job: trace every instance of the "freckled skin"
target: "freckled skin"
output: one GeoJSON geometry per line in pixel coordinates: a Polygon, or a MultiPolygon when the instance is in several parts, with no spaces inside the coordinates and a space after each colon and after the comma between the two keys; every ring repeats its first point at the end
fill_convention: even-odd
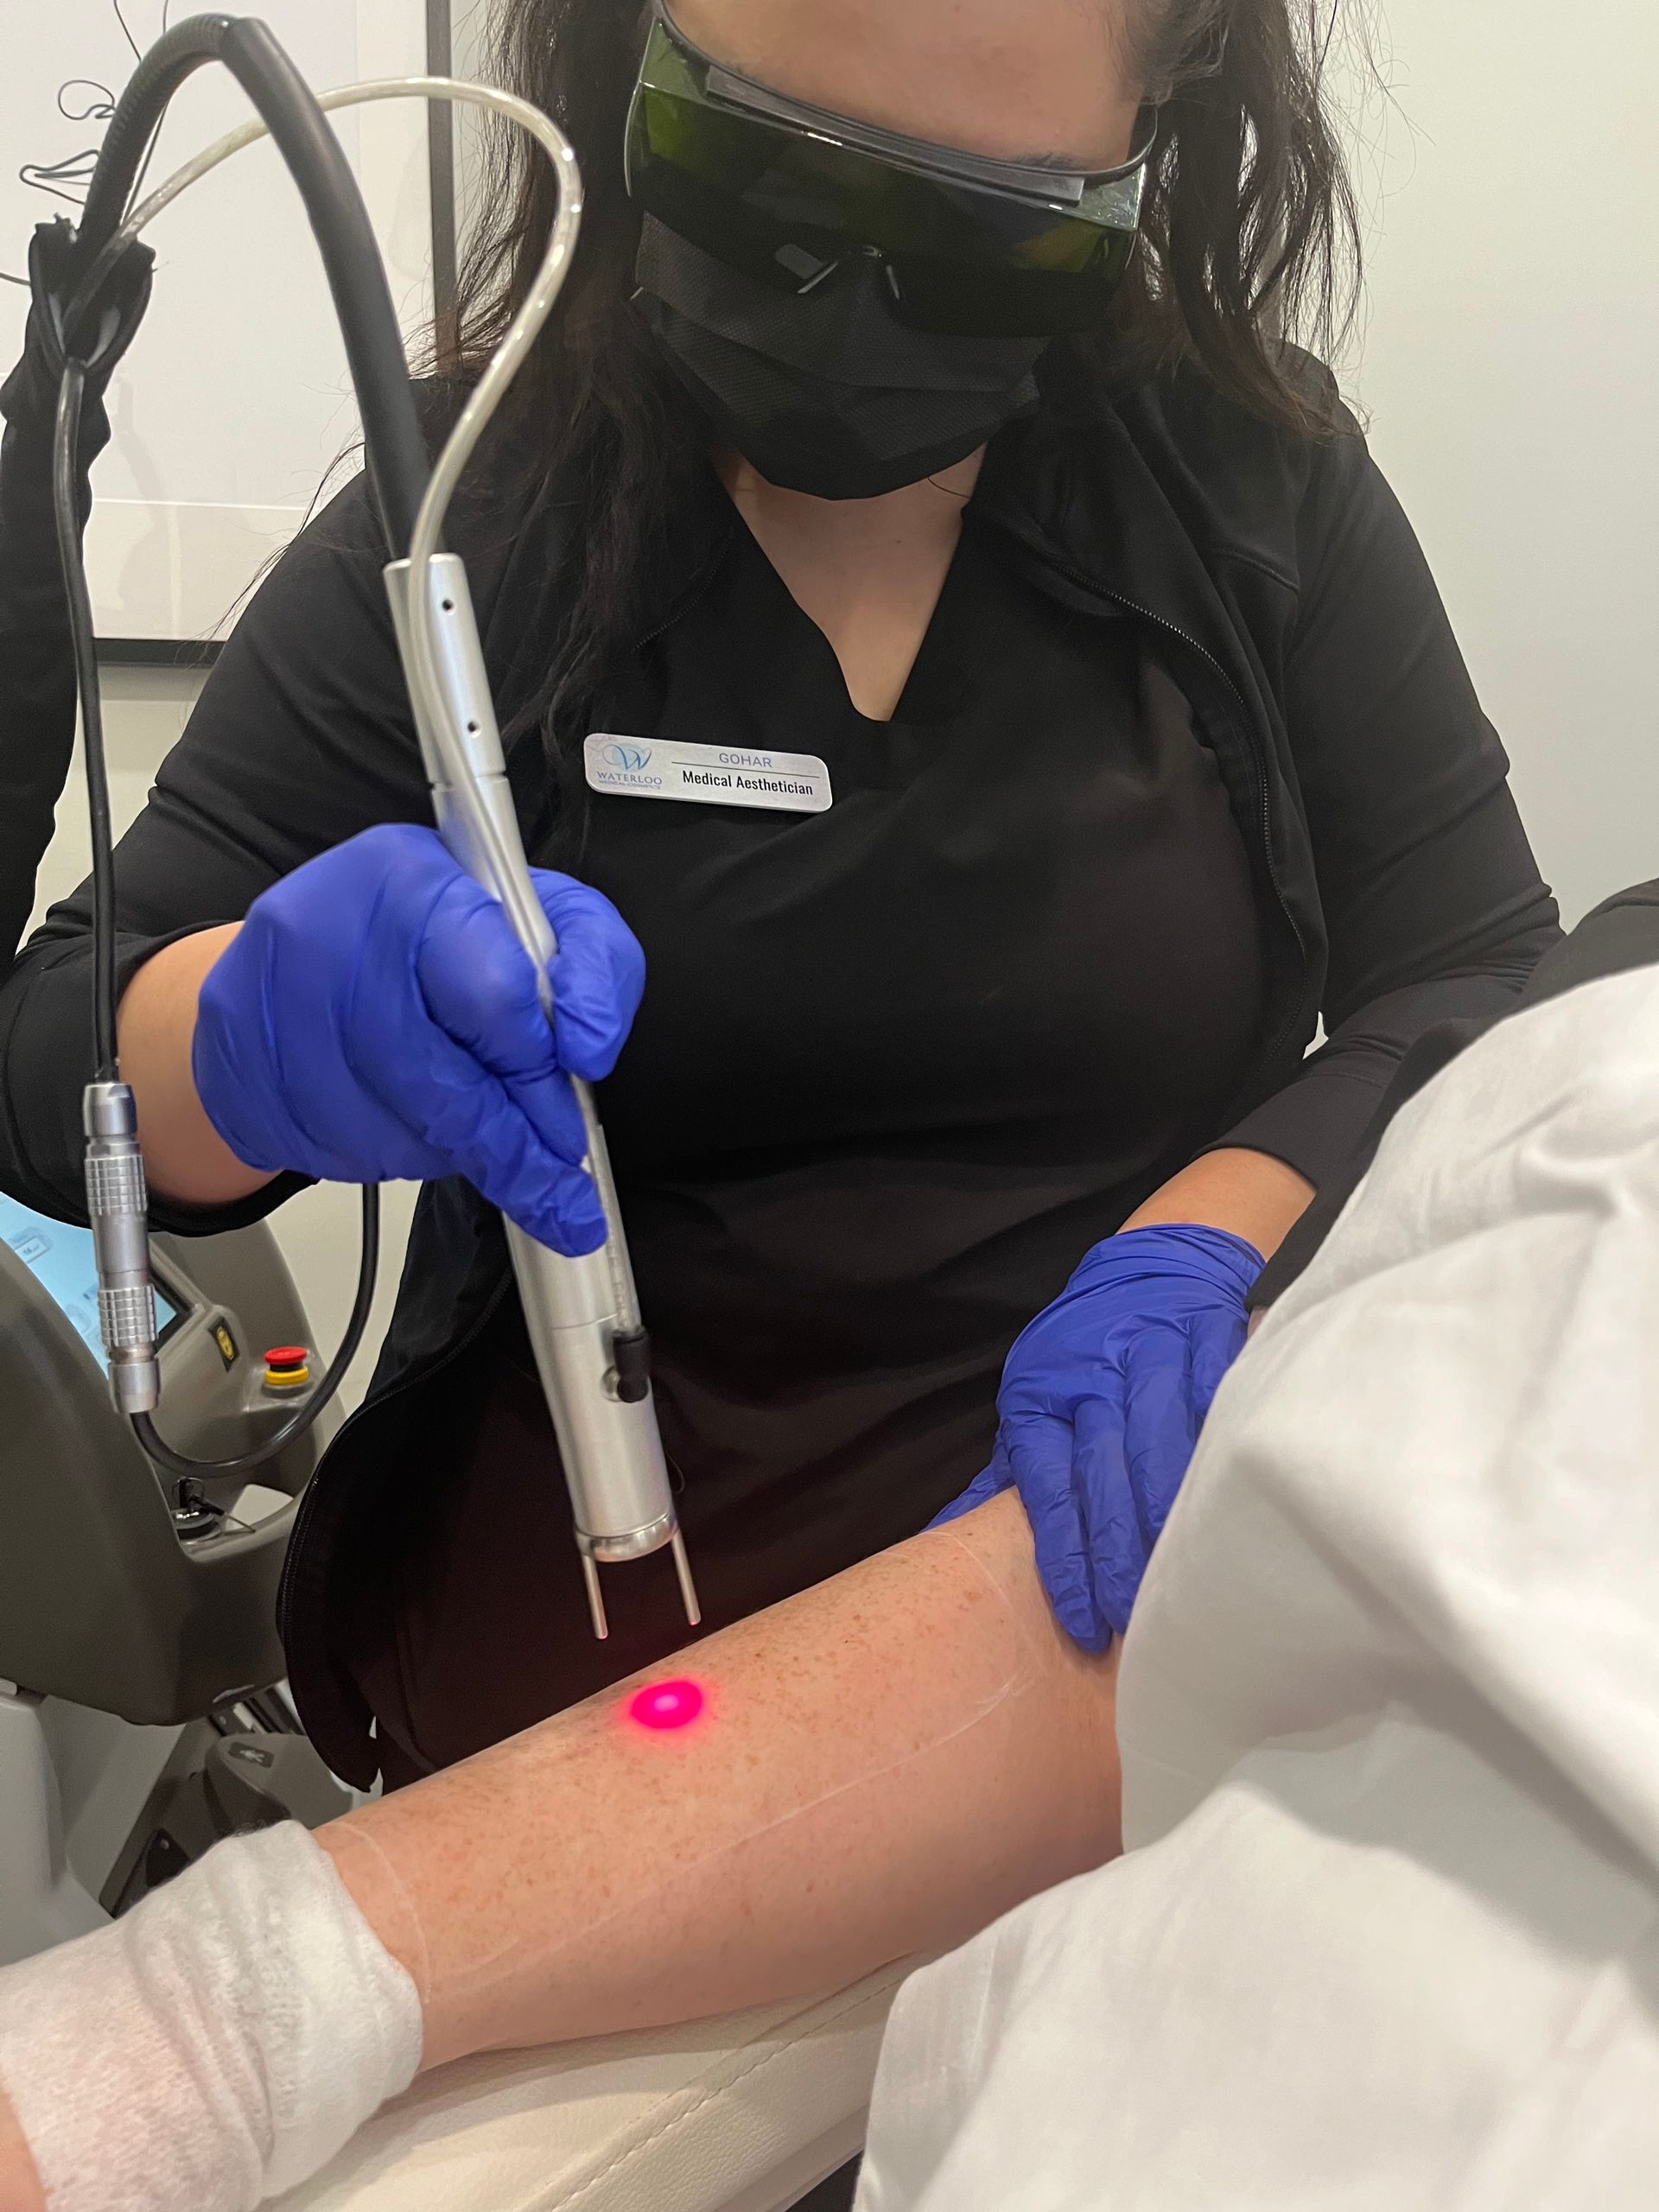
{"type": "Polygon", "coordinates": [[[427,2066],[482,2049],[524,2046],[696,2018],[849,1983],[890,1960],[957,1942],[1027,1896],[1111,1857],[1119,1847],[1114,1659],[1085,1659],[1057,1630],[1038,1582],[1022,1510],[1005,1497],[950,1530],[925,1536],[704,1642],[696,1656],[706,1708],[692,1727],[658,1732],[637,1727],[626,1711],[644,1677],[320,1833],[369,1920],[422,1990],[427,2066]]]}

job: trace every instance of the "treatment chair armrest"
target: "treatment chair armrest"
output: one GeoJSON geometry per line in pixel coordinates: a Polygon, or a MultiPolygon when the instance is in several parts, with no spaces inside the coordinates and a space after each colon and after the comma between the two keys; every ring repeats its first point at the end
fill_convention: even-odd
{"type": "Polygon", "coordinates": [[[280,2199],[276,2212],[780,2212],[859,2152],[887,2013],[913,1962],[893,1966],[836,1994],[671,2029],[642,2031],[544,2050],[488,2055],[437,2069],[385,2109],[314,2183],[280,2199]]]}

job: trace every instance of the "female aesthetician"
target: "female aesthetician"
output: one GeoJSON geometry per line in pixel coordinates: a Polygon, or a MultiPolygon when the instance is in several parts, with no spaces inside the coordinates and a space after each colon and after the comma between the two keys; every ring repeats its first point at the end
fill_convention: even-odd
{"type": "MultiPolygon", "coordinates": [[[[137,1091],[161,1224],[213,1232],[259,1218],[307,1179],[425,1180],[399,1306],[370,1401],[331,1450],[297,1534],[283,1603],[294,1687],[315,1740],[341,1774],[399,1783],[494,1741],[660,1656],[685,1634],[666,1556],[612,1576],[613,1642],[592,1641],[558,1468],[495,1210],[569,1251],[598,1239],[565,1071],[600,1080],[683,1516],[710,1622],[726,1623],[914,1533],[960,1497],[1019,1484],[1060,1619],[1091,1647],[1122,1628],[1266,1255],[1353,1149],[1401,1053],[1433,1021],[1500,1007],[1555,938],[1555,918],[1429,575],[1327,373],[1278,334],[1331,302],[1353,205],[1320,105],[1319,40],[1284,0],[505,0],[499,56],[505,78],[567,123],[585,163],[590,213],[567,301],[458,513],[528,839],[561,947],[551,1043],[517,945],[433,835],[379,575],[385,555],[360,483],[308,528],[245,614],[119,859],[123,1064],[137,1091]]],[[[57,909],[0,995],[7,1179],[40,1205],[74,1212],[92,962],[86,894],[57,909]]],[[[487,205],[452,375],[429,387],[439,420],[541,253],[550,210],[543,171],[526,163],[487,205]]]]}

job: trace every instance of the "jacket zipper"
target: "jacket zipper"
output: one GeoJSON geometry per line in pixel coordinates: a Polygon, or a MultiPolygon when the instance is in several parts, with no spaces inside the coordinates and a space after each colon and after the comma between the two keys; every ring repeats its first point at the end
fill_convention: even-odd
{"type": "Polygon", "coordinates": [[[629,649],[631,656],[640,654],[674,627],[706,597],[734,535],[734,525],[728,527],[718,547],[707,558],[700,573],[694,578],[687,591],[658,626],[636,641],[629,649]]]}

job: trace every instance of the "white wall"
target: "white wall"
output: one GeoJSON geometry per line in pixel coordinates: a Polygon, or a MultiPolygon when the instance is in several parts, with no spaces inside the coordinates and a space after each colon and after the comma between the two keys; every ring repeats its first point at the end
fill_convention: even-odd
{"type": "Polygon", "coordinates": [[[1605,0],[1577,10],[1553,0],[1383,0],[1399,112],[1368,111],[1361,172],[1378,225],[1371,251],[1368,335],[1350,385],[1370,412],[1373,446],[1422,535],[1485,703],[1512,753],[1516,790],[1544,869],[1573,920],[1611,890],[1659,874],[1659,728],[1651,681],[1659,567],[1659,14],[1649,0],[1605,0]]]}
{"type": "MultiPolygon", "coordinates": [[[[343,347],[302,207],[268,143],[243,150],[162,213],[145,237],[159,255],[154,300],[132,354],[111,387],[112,445],[94,473],[99,503],[86,548],[99,631],[108,637],[192,639],[223,633],[224,620],[253,575],[298,526],[328,463],[357,436],[343,347]]],[[[102,124],[67,122],[56,105],[60,80],[81,73],[118,92],[134,66],[109,0],[6,0],[0,42],[0,269],[21,270],[34,225],[68,209],[17,180],[21,163],[55,162],[99,142],[102,124]]],[[[387,252],[394,296],[410,330],[426,320],[429,238],[424,105],[411,101],[342,111],[334,118],[387,252]]],[[[257,9],[315,87],[408,73],[424,67],[426,22],[422,0],[261,0],[257,9]]],[[[184,86],[170,107],[148,176],[151,186],[249,115],[249,102],[226,71],[204,68],[184,86]]],[[[28,295],[0,284],[0,358],[9,364],[20,346],[28,295]]],[[[160,33],[163,0],[127,0],[125,13],[140,45],[160,33]]]]}

